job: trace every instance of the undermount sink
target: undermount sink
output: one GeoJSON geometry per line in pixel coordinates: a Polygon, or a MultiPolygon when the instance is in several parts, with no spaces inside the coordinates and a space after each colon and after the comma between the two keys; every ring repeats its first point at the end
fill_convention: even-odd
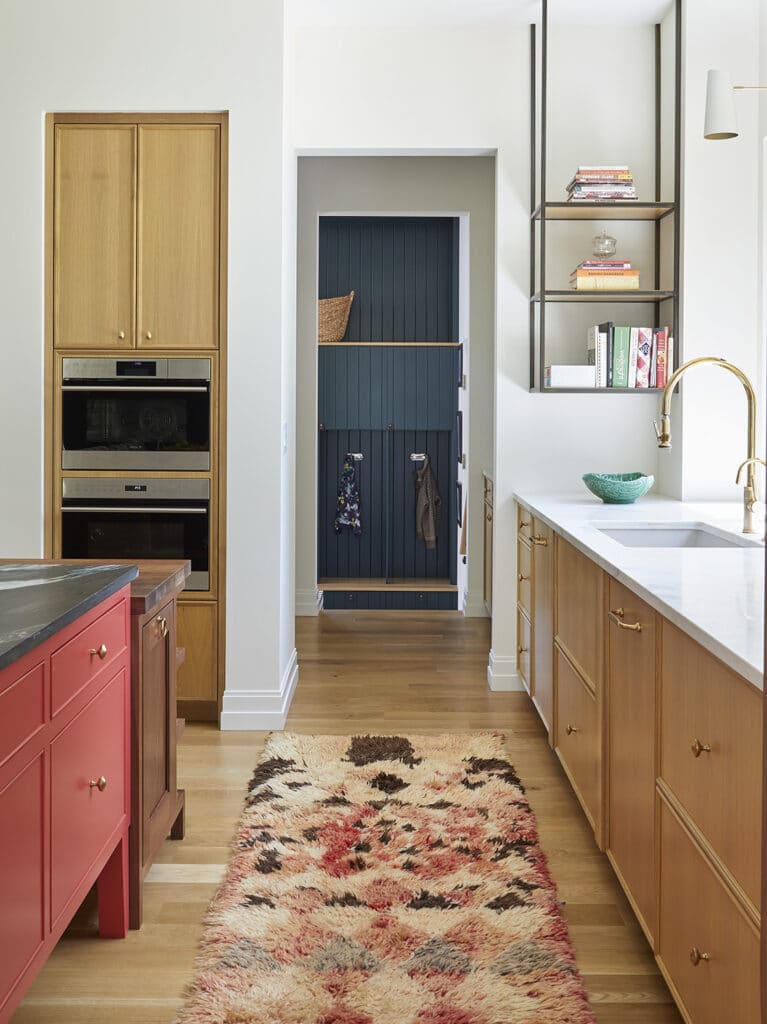
{"type": "Polygon", "coordinates": [[[755,537],[728,534],[708,524],[700,522],[687,523],[618,523],[607,525],[593,524],[604,535],[627,547],[666,548],[739,548],[760,546],[760,541],[755,537]]]}

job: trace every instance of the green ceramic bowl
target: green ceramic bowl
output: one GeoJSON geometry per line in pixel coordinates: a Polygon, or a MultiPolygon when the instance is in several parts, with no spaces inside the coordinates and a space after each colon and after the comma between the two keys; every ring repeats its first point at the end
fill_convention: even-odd
{"type": "Polygon", "coordinates": [[[597,474],[591,473],[585,474],[582,478],[588,489],[605,503],[612,504],[631,504],[646,494],[654,484],[654,476],[634,472],[619,474],[597,474]]]}

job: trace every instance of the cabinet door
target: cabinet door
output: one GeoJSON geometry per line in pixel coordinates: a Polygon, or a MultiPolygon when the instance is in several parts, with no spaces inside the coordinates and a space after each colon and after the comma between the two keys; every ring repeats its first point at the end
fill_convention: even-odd
{"type": "Polygon", "coordinates": [[[492,615],[493,560],[493,505],[485,500],[484,507],[484,519],[483,582],[483,600],[488,614],[492,615]]]}
{"type": "Polygon", "coordinates": [[[532,550],[533,564],[532,568],[533,584],[533,655],[535,686],[533,699],[551,738],[552,733],[554,693],[553,681],[554,631],[554,533],[547,525],[536,519],[533,523],[533,535],[540,540],[545,540],[545,544],[534,544],[532,550]]]}
{"type": "Polygon", "coordinates": [[[176,638],[175,602],[171,601],[142,627],[141,643],[142,673],[141,677],[142,695],[142,862],[146,864],[167,834],[169,817],[176,798],[176,638]]]}
{"type": "Polygon", "coordinates": [[[560,650],[556,648],[556,727],[555,748],[597,837],[600,835],[602,817],[601,794],[601,746],[600,725],[596,702],[590,690],[560,650]]]}
{"type": "Polygon", "coordinates": [[[60,348],[126,348],[135,343],[135,217],[136,127],[129,125],[58,125],[55,130],[54,175],[54,344],[60,348]]]}
{"type": "Polygon", "coordinates": [[[556,624],[557,640],[592,689],[597,690],[601,682],[603,653],[603,573],[599,566],[567,542],[559,538],[557,545],[556,575],[557,583],[556,624]]]}
{"type": "Polygon", "coordinates": [[[178,644],[186,650],[185,659],[178,672],[178,699],[186,701],[217,701],[218,694],[217,677],[217,604],[193,601],[178,603],[178,644]]]}
{"type": "Polygon", "coordinates": [[[139,191],[138,235],[138,343],[142,348],[211,349],[218,346],[219,295],[220,153],[220,133],[218,125],[144,125],[139,127],[138,187],[139,191]]]}
{"type": "Polygon", "coordinates": [[[608,694],[608,763],[609,825],[608,849],[650,937],[656,934],[655,811],[656,636],[657,632],[655,612],[612,578],[609,583],[609,606],[607,682],[608,694]]]}

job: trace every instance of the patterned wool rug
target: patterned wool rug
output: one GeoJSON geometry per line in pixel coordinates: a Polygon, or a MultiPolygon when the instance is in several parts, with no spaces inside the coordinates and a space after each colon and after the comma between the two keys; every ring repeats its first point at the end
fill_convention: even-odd
{"type": "Polygon", "coordinates": [[[211,907],[195,978],[186,1007],[178,1019],[183,1024],[594,1024],[532,814],[518,776],[505,754],[502,736],[489,734],[418,737],[324,737],[275,734],[252,778],[227,877],[211,907]]]}

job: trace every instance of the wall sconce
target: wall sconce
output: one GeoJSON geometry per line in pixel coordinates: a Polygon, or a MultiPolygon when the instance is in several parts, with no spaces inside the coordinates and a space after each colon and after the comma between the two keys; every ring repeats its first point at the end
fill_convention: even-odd
{"type": "Polygon", "coordinates": [[[738,131],[733,92],[745,90],[765,90],[767,86],[752,86],[732,85],[729,72],[713,69],[708,71],[707,80],[704,137],[709,140],[731,139],[738,136],[738,131]]]}

